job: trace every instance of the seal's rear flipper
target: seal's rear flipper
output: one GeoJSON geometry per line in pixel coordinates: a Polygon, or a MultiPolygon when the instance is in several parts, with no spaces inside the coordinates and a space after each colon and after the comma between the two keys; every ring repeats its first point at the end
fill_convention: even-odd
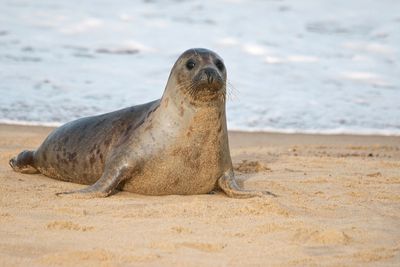
{"type": "Polygon", "coordinates": [[[26,174],[32,174],[39,173],[39,172],[34,166],[34,151],[31,151],[25,150],[16,156],[11,159],[10,158],[9,164],[12,168],[14,171],[26,174]]]}

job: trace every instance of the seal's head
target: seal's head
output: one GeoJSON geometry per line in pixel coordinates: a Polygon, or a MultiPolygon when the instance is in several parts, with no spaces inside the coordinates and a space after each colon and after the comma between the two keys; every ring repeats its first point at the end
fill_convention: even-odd
{"type": "Polygon", "coordinates": [[[186,51],[178,58],[171,72],[170,78],[175,83],[175,87],[179,89],[183,95],[187,96],[194,102],[200,103],[203,102],[209,102],[215,100],[225,100],[226,90],[226,81],[227,75],[225,66],[221,57],[214,52],[203,48],[194,48],[186,51]]]}

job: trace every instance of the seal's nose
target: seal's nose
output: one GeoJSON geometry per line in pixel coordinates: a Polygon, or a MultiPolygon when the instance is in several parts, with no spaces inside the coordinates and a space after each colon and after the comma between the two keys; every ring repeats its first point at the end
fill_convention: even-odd
{"type": "Polygon", "coordinates": [[[204,71],[205,75],[206,73],[207,79],[209,84],[213,83],[215,76],[216,78],[217,73],[215,69],[211,68],[205,68],[204,71]]]}

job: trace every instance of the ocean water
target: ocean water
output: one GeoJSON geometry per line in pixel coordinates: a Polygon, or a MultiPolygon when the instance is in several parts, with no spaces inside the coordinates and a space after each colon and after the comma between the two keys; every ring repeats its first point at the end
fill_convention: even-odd
{"type": "Polygon", "coordinates": [[[65,1],[42,0],[38,1],[0,0],[0,122],[46,125],[57,125],[80,117],[98,114],[154,100],[162,95],[171,67],[182,52],[191,47],[204,47],[214,50],[224,58],[229,75],[228,127],[235,130],[330,133],[368,133],[400,135],[400,0],[339,0],[331,1],[309,0],[268,0],[134,1],[129,0],[65,1]]]}

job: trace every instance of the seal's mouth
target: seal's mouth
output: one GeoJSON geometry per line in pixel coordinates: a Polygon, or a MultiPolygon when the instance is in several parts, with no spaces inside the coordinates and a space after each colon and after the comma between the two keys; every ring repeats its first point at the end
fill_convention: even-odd
{"type": "Polygon", "coordinates": [[[198,100],[210,100],[213,98],[218,98],[225,89],[225,83],[223,79],[217,71],[213,68],[205,68],[200,70],[196,76],[192,80],[192,84],[190,87],[190,93],[192,97],[198,100]]]}

